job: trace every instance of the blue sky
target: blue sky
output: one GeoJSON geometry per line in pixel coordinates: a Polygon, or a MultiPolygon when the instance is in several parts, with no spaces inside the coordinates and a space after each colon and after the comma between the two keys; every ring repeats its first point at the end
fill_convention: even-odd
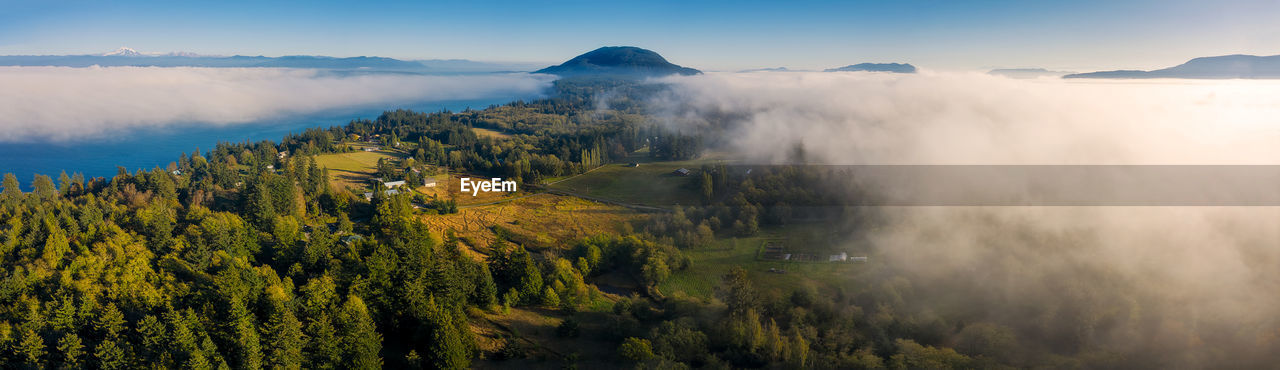
{"type": "Polygon", "coordinates": [[[105,52],[125,45],[144,52],[188,51],[207,54],[281,55],[304,54],[341,56],[374,55],[408,59],[461,58],[479,60],[557,62],[602,45],[633,45],[653,49],[678,64],[709,70],[729,70],[764,67],[826,68],[862,62],[909,62],[925,68],[962,70],[998,67],[1044,67],[1062,69],[1158,68],[1178,64],[1192,57],[1238,53],[1271,55],[1280,53],[1280,1],[873,1],[649,1],[624,3],[604,1],[327,2],[157,1],[0,1],[0,54],[76,54],[105,52]]]}

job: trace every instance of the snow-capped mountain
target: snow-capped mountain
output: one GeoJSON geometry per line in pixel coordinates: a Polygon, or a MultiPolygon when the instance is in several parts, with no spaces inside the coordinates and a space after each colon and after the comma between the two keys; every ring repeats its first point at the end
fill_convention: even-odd
{"type": "Polygon", "coordinates": [[[136,57],[146,56],[145,55],[133,49],[126,47],[122,47],[113,51],[102,54],[102,56],[113,56],[136,57]]]}

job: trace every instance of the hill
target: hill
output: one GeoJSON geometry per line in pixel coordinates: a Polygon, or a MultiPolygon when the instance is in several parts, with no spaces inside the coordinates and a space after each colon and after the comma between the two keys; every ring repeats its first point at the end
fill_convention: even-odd
{"type": "Polygon", "coordinates": [[[880,72],[905,73],[917,73],[916,67],[910,64],[904,63],[860,63],[826,70],[823,72],[846,72],[857,71],[880,72]]]}
{"type": "Polygon", "coordinates": [[[993,75],[1014,78],[1026,78],[1049,77],[1060,77],[1072,73],[1072,72],[1053,71],[1042,68],[1012,68],[1010,69],[993,69],[987,72],[989,75],[993,75]]]}
{"type": "Polygon", "coordinates": [[[0,56],[0,66],[57,66],[61,67],[116,66],[151,67],[209,67],[218,68],[237,67],[241,68],[256,67],[291,68],[346,69],[366,69],[404,71],[414,71],[428,69],[423,63],[380,57],[359,56],[355,57],[338,57],[299,55],[275,57],[257,56],[211,56],[188,53],[144,54],[128,48],[122,48],[108,53],[93,55],[20,55],[0,56]]]}
{"type": "Polygon", "coordinates": [[[1064,78],[1174,78],[1197,79],[1267,79],[1280,78],[1280,55],[1268,56],[1240,55],[1232,55],[1194,58],[1183,64],[1168,68],[1150,71],[1134,70],[1118,70],[1064,75],[1064,78]]]}
{"type": "Polygon", "coordinates": [[[676,74],[683,75],[690,75],[701,74],[698,70],[677,65],[669,62],[659,54],[650,50],[627,46],[602,47],[573,58],[559,65],[547,67],[533,72],[563,76],[600,75],[633,76],[640,77],[663,76],[676,74]]]}

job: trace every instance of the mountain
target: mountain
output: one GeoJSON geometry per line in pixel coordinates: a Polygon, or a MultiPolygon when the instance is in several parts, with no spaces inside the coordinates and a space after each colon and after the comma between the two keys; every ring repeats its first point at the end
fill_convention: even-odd
{"type": "Polygon", "coordinates": [[[421,64],[435,72],[501,72],[524,71],[532,71],[546,64],[542,64],[523,62],[485,62],[460,59],[432,59],[430,60],[417,60],[413,61],[421,64]]]}
{"type": "Polygon", "coordinates": [[[627,46],[602,47],[573,58],[560,65],[543,68],[534,72],[562,76],[599,75],[640,77],[663,76],[675,74],[684,75],[701,74],[698,70],[677,65],[671,63],[657,53],[650,50],[627,46]]]}
{"type": "Polygon", "coordinates": [[[391,70],[403,70],[424,69],[423,65],[419,63],[381,57],[370,57],[364,56],[340,58],[321,56],[315,56],[295,55],[270,58],[254,65],[256,67],[299,68],[330,69],[368,69],[391,70]]]}
{"type": "Polygon", "coordinates": [[[987,72],[988,74],[1013,78],[1027,78],[1050,77],[1060,77],[1074,72],[1053,71],[1042,68],[1010,68],[1008,69],[993,69],[987,72]]]}
{"type": "Polygon", "coordinates": [[[774,67],[772,68],[764,68],[750,69],[738,71],[740,73],[763,72],[787,72],[792,71],[785,67],[774,67]]]}
{"type": "Polygon", "coordinates": [[[133,49],[126,47],[122,47],[116,50],[102,54],[102,56],[110,56],[133,57],[141,57],[145,54],[140,53],[133,49]]]}
{"type": "Polygon", "coordinates": [[[837,68],[828,69],[823,72],[843,72],[858,71],[881,72],[906,73],[916,73],[916,67],[910,64],[902,63],[861,63],[837,68]]]}
{"type": "Polygon", "coordinates": [[[1064,75],[1063,78],[1124,78],[1128,79],[1151,78],[1217,79],[1271,79],[1280,78],[1280,55],[1266,56],[1242,55],[1232,55],[1194,58],[1183,64],[1168,68],[1150,71],[1134,70],[1118,70],[1064,75]]]}
{"type": "Polygon", "coordinates": [[[145,54],[129,48],[121,48],[108,53],[88,55],[32,55],[0,56],[0,66],[53,66],[72,67],[105,66],[168,67],[207,67],[224,68],[237,67],[242,68],[255,67],[332,69],[363,69],[389,71],[421,71],[427,69],[423,64],[411,61],[404,61],[390,58],[362,56],[358,57],[296,56],[269,57],[261,56],[208,56],[191,53],[145,54]]]}

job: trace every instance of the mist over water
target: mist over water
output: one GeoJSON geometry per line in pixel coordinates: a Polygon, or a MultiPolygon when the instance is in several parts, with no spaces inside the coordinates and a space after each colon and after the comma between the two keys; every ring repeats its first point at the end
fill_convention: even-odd
{"type": "Polygon", "coordinates": [[[502,74],[431,75],[396,73],[337,73],[323,70],[270,68],[118,67],[69,68],[63,67],[0,67],[0,142],[37,141],[67,141],[120,135],[123,130],[160,127],[184,124],[227,125],[327,112],[374,107],[382,108],[420,102],[471,100],[498,97],[540,95],[550,83],[550,77],[523,73],[502,74]]]}
{"type": "Polygon", "coordinates": [[[130,171],[148,169],[175,161],[179,154],[212,149],[219,141],[278,140],[290,133],[300,133],[308,128],[343,125],[355,118],[375,119],[383,110],[408,109],[423,111],[481,109],[494,104],[541,97],[550,82],[548,77],[528,74],[479,74],[441,75],[264,68],[157,68],[135,67],[77,68],[49,67],[0,67],[0,172],[15,173],[24,186],[29,186],[34,174],[56,176],[62,171],[90,176],[112,176],[120,165],[130,171]]]}
{"type": "MultiPolygon", "coordinates": [[[[864,229],[849,245],[869,244],[878,271],[869,283],[894,287],[906,311],[945,318],[958,334],[945,340],[947,345],[1027,366],[1141,368],[1272,367],[1280,350],[1280,240],[1280,207],[1078,207],[874,207],[878,226],[864,229]],[[974,332],[1009,333],[998,345],[973,343],[974,332]]],[[[976,74],[927,73],[915,75],[864,73],[740,73],[668,78],[673,90],[650,105],[672,130],[714,132],[721,138],[717,148],[756,163],[1035,165],[1280,165],[1280,81],[1110,81],[1016,80],[976,74]]],[[[861,307],[892,318],[893,307],[861,307]]]]}

